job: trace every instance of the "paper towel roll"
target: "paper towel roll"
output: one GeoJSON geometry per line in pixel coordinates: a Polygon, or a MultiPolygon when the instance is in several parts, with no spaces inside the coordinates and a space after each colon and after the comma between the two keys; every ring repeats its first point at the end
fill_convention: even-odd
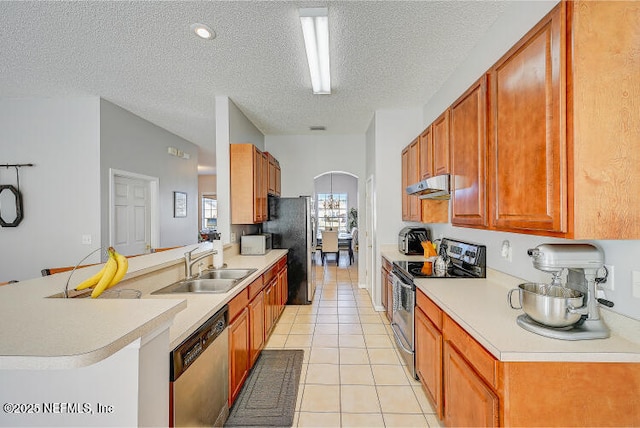
{"type": "Polygon", "coordinates": [[[217,253],[213,255],[213,268],[216,269],[222,268],[224,264],[223,257],[223,245],[221,240],[213,240],[212,243],[213,245],[213,249],[217,251],[217,253]]]}

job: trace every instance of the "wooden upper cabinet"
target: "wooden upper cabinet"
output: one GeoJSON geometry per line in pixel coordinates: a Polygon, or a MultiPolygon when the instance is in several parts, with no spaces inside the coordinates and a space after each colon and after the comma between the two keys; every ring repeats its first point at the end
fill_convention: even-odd
{"type": "Polygon", "coordinates": [[[487,78],[484,76],[474,84],[451,106],[450,148],[452,199],[452,214],[451,221],[453,225],[487,227],[487,196],[486,175],[487,171],[486,126],[487,111],[486,96],[487,78]]]}
{"type": "MultiPolygon", "coordinates": [[[[420,149],[419,140],[417,137],[409,146],[409,158],[408,185],[415,184],[420,181],[420,149]]],[[[420,210],[421,206],[419,198],[417,196],[409,195],[408,199],[409,207],[409,220],[419,222],[421,219],[421,212],[420,210]]]]}
{"type": "Polygon", "coordinates": [[[401,154],[401,189],[402,211],[402,221],[409,221],[409,204],[408,195],[406,192],[406,188],[409,184],[408,182],[409,160],[409,147],[404,148],[401,154]]]}
{"type": "Polygon", "coordinates": [[[401,181],[402,187],[402,220],[419,222],[421,219],[421,208],[420,201],[417,196],[407,195],[406,188],[410,185],[419,182],[419,164],[420,160],[419,145],[419,140],[417,137],[413,142],[402,151],[401,160],[402,158],[402,177],[401,181]]]}
{"type": "Polygon", "coordinates": [[[450,110],[448,109],[432,123],[433,141],[433,175],[438,175],[450,173],[449,145],[450,133],[450,110]]]}
{"type": "Polygon", "coordinates": [[[492,187],[491,216],[490,225],[501,230],[526,231],[566,232],[567,183],[565,123],[565,105],[566,77],[564,71],[566,66],[565,49],[566,44],[564,7],[558,7],[541,21],[490,70],[490,93],[489,181],[492,187]]]}
{"type": "Polygon", "coordinates": [[[640,116],[639,112],[640,88],[640,12],[637,2],[580,1],[566,4],[571,25],[569,45],[573,49],[566,68],[572,71],[567,111],[574,114],[568,123],[570,154],[570,167],[572,171],[573,235],[574,239],[640,239],[640,116]]]}
{"type": "Polygon", "coordinates": [[[432,127],[431,125],[425,129],[419,138],[420,166],[420,179],[423,180],[433,176],[433,136],[432,127]]]}
{"type": "Polygon", "coordinates": [[[269,180],[269,162],[268,155],[262,152],[252,144],[230,144],[231,211],[231,224],[250,224],[261,223],[268,220],[267,196],[269,180]]]}
{"type": "Polygon", "coordinates": [[[280,166],[278,160],[273,157],[270,153],[265,152],[268,158],[268,194],[278,196],[281,194],[280,187],[280,179],[281,171],[280,166]]]}

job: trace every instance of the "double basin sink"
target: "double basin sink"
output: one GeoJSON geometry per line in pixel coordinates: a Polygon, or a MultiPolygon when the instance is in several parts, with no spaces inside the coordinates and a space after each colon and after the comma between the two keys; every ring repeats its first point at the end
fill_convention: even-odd
{"type": "MultiPolygon", "coordinates": [[[[249,269],[233,268],[224,268],[222,269],[211,269],[203,271],[200,275],[192,278],[186,278],[151,293],[155,295],[162,294],[197,293],[222,294],[227,292],[258,269],[253,268],[249,269]]],[[[69,298],[85,298],[90,296],[91,289],[87,289],[79,292],[74,290],[69,290],[69,298]]],[[[60,298],[64,297],[64,293],[58,293],[48,297],[53,298],[60,298]]],[[[129,298],[139,298],[139,294],[137,296],[129,298]]],[[[118,296],[121,298],[128,298],[124,296],[118,296]]]]}
{"type": "Polygon", "coordinates": [[[238,269],[228,268],[226,269],[213,269],[205,271],[196,277],[184,279],[151,293],[152,294],[197,293],[204,293],[221,294],[227,292],[240,282],[256,271],[258,269],[238,269]]]}

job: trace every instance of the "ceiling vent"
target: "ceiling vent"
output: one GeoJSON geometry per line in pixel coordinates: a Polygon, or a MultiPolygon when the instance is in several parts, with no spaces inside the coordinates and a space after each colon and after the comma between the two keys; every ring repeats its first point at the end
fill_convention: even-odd
{"type": "Polygon", "coordinates": [[[309,130],[310,129],[312,131],[324,131],[326,130],[326,126],[310,126],[309,130]]]}

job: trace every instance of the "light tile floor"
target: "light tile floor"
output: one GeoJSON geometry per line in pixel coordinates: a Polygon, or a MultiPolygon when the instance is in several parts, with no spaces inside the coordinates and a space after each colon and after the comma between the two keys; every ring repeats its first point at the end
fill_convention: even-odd
{"type": "Polygon", "coordinates": [[[342,256],[338,267],[333,259],[323,266],[316,265],[317,286],[313,304],[303,306],[286,306],[265,348],[272,349],[295,348],[306,351],[301,375],[294,426],[305,427],[440,427],[439,422],[418,381],[412,379],[402,364],[394,347],[392,333],[384,312],[375,312],[368,292],[358,287],[357,262],[350,266],[346,257],[342,256]]]}

